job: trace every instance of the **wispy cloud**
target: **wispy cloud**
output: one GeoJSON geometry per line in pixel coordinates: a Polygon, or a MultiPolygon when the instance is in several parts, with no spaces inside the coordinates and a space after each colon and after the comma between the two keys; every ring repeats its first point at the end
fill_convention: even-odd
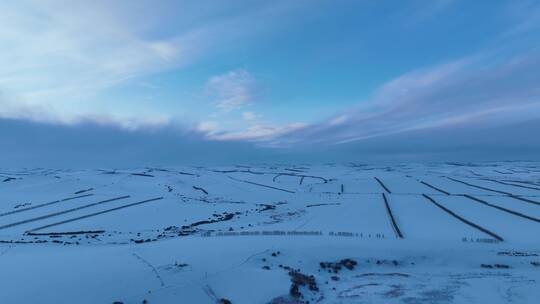
{"type": "Polygon", "coordinates": [[[214,100],[216,107],[222,110],[229,111],[239,109],[253,102],[257,93],[257,86],[255,78],[250,73],[244,69],[238,69],[219,75],[211,77],[206,84],[206,91],[214,100]]]}
{"type": "Polygon", "coordinates": [[[257,123],[255,124],[251,124],[241,130],[235,131],[222,131],[210,130],[210,132],[206,131],[206,138],[213,140],[224,141],[238,141],[261,142],[267,143],[270,140],[298,129],[305,127],[306,125],[302,123],[295,123],[284,125],[278,125],[267,123],[257,123]]]}
{"type": "Polygon", "coordinates": [[[410,13],[409,11],[409,17],[407,25],[417,25],[423,21],[425,21],[435,17],[453,5],[457,0],[434,0],[425,2],[421,1],[421,4],[414,5],[414,12],[410,13]]]}
{"type": "MultiPolygon", "coordinates": [[[[153,1],[5,1],[0,3],[0,117],[75,124],[89,120],[101,125],[121,126],[124,129],[169,125],[174,119],[168,105],[156,113],[144,113],[134,116],[126,113],[134,101],[122,99],[123,107],[111,107],[114,111],[99,110],[91,105],[96,95],[117,85],[129,83],[158,92],[167,84],[159,83],[158,87],[141,77],[193,64],[213,52],[221,53],[217,60],[237,49],[256,44],[255,52],[278,40],[276,37],[282,34],[275,29],[295,19],[283,14],[290,6],[303,6],[303,1],[278,1],[273,5],[237,4],[191,5],[190,2],[178,4],[177,1],[154,3],[153,1]],[[258,31],[274,31],[279,34],[262,37],[258,31]],[[241,43],[255,36],[260,40],[241,43]],[[167,4],[174,3],[174,13],[167,4]],[[264,22],[280,19],[284,22],[264,22]]],[[[186,110],[185,116],[197,112],[190,129],[210,140],[239,140],[286,147],[299,143],[343,143],[442,126],[510,123],[540,116],[540,55],[537,46],[531,38],[540,28],[540,7],[536,1],[512,2],[506,16],[509,20],[506,29],[495,42],[505,44],[505,39],[527,40],[527,43],[516,43],[521,49],[530,49],[528,55],[516,55],[511,51],[499,56],[489,48],[478,55],[440,64],[429,68],[419,68],[382,84],[372,97],[336,111],[340,112],[324,121],[307,125],[303,109],[313,110],[313,113],[322,102],[301,100],[305,95],[299,91],[317,87],[329,78],[314,77],[310,86],[295,83],[294,79],[270,74],[283,73],[286,69],[269,70],[267,79],[278,79],[272,89],[285,110],[270,109],[273,111],[263,111],[271,107],[258,106],[262,78],[249,72],[274,67],[249,59],[246,66],[258,66],[252,69],[224,70],[217,75],[200,75],[192,90],[199,93],[190,106],[209,97],[213,105],[200,111],[186,110]],[[207,95],[200,97],[201,86],[207,95]],[[290,100],[290,108],[282,104],[290,100]],[[278,117],[280,110],[284,117],[278,117]]],[[[272,59],[282,58],[286,67],[295,60],[290,53],[309,54],[314,49],[325,50],[328,36],[349,42],[351,36],[341,36],[341,32],[325,23],[318,28],[319,19],[311,19],[312,30],[307,36],[319,37],[318,31],[330,30],[320,37],[321,42],[297,41],[304,33],[285,37],[282,53],[272,59]]],[[[430,1],[427,5],[415,3],[398,12],[407,16],[413,12],[410,22],[416,31],[424,21],[433,21],[440,14],[447,13],[460,3],[453,0],[430,1]]],[[[355,69],[321,69],[319,74],[344,73],[343,77],[335,77],[353,83],[357,78],[348,74],[355,69]]],[[[374,40],[395,37],[381,26],[374,40]]],[[[243,66],[244,57],[227,56],[227,63],[243,66]]],[[[338,57],[343,53],[329,53],[329,57],[338,57]]],[[[182,108],[182,101],[177,100],[176,108],[182,108]]],[[[340,90],[340,83],[335,82],[336,90],[340,90]]],[[[394,70],[385,71],[386,76],[394,70]]],[[[309,67],[318,70],[320,66],[309,67]]]]}
{"type": "MultiPolygon", "coordinates": [[[[0,50],[0,91],[4,97],[0,102],[0,117],[12,117],[42,120],[72,121],[81,116],[96,116],[100,114],[92,104],[98,94],[117,85],[127,83],[140,77],[189,65],[216,49],[218,45],[228,43],[261,29],[263,25],[244,26],[255,18],[270,18],[295,6],[281,3],[273,5],[243,5],[237,14],[230,10],[229,4],[197,5],[191,3],[140,1],[74,1],[24,0],[0,3],[2,15],[0,30],[0,40],[3,46],[0,50]],[[41,115],[27,115],[26,108],[44,109],[41,115]],[[171,25],[164,30],[163,24],[171,25]],[[10,100],[9,107],[6,100],[10,100]]],[[[249,97],[230,97],[222,102],[222,107],[232,107],[246,101],[249,97]]],[[[249,82],[249,74],[237,70],[237,81],[249,82]]],[[[226,90],[226,79],[222,79],[223,85],[222,90],[226,90]]]]}
{"type": "Polygon", "coordinates": [[[199,132],[207,139],[219,141],[236,141],[259,142],[267,143],[271,140],[298,129],[305,127],[307,124],[298,122],[283,124],[278,124],[268,120],[261,114],[250,111],[245,111],[236,116],[237,119],[216,121],[216,120],[203,121],[196,126],[195,131],[199,132]]]}
{"type": "Polygon", "coordinates": [[[524,34],[528,32],[533,32],[536,30],[540,29],[540,2],[533,0],[526,0],[517,2],[515,1],[508,5],[505,11],[504,17],[509,20],[512,24],[502,35],[503,38],[507,38],[513,36],[524,34]]]}
{"type": "Polygon", "coordinates": [[[187,44],[195,38],[189,34],[160,39],[144,38],[123,12],[98,1],[62,3],[57,1],[30,1],[26,2],[1,2],[0,7],[2,14],[2,25],[0,29],[0,40],[4,46],[0,50],[0,89],[5,96],[0,112],[0,116],[25,116],[27,112],[16,109],[33,108],[46,108],[40,118],[32,115],[26,118],[46,120],[58,118],[72,120],[76,116],[84,114],[75,106],[83,102],[88,102],[97,92],[138,76],[183,64],[190,60],[190,53],[186,51],[186,45],[193,49],[197,49],[197,44],[187,44]],[[11,106],[6,111],[6,99],[10,100],[11,106]]]}
{"type": "Polygon", "coordinates": [[[540,117],[540,88],[537,84],[540,80],[540,56],[534,53],[503,60],[489,56],[474,56],[430,68],[411,72],[390,81],[381,87],[370,100],[362,102],[356,107],[346,110],[327,121],[307,126],[286,134],[271,141],[272,145],[311,144],[317,143],[332,144],[350,142],[409,131],[450,125],[465,126],[476,126],[486,124],[502,125],[540,117]]]}

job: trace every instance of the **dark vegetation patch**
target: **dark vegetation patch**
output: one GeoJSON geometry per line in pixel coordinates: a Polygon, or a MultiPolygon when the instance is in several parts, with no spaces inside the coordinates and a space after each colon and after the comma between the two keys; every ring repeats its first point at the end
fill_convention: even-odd
{"type": "Polygon", "coordinates": [[[74,194],[78,195],[76,194],[81,194],[87,192],[92,191],[95,189],[93,188],[90,188],[86,189],[80,190],[74,193],[74,194]]]}
{"type": "Polygon", "coordinates": [[[405,277],[410,277],[410,275],[409,274],[399,273],[364,273],[362,274],[357,275],[354,277],[363,277],[380,276],[388,276],[405,277]]]}
{"type": "Polygon", "coordinates": [[[174,194],[182,200],[180,201],[185,202],[198,201],[210,204],[246,204],[248,203],[244,201],[228,200],[221,197],[213,197],[215,198],[207,197],[194,197],[188,196],[178,193],[174,194]]]}
{"type": "MultiPolygon", "coordinates": [[[[234,218],[234,216],[240,214],[240,212],[230,213],[225,212],[222,214],[213,214],[213,219],[204,220],[195,222],[188,225],[185,225],[181,227],[175,226],[169,226],[164,229],[164,233],[172,233],[170,232],[178,233],[178,235],[189,235],[197,232],[193,229],[198,226],[226,221],[228,221],[234,218]]],[[[164,237],[166,234],[159,234],[158,238],[164,237]]]]}
{"type": "Polygon", "coordinates": [[[170,264],[162,265],[157,268],[159,268],[165,270],[174,272],[178,272],[184,269],[189,266],[190,266],[189,264],[176,261],[174,263],[170,264]]]}
{"type": "Polygon", "coordinates": [[[218,222],[227,221],[233,219],[235,214],[233,213],[226,213],[221,215],[215,214],[213,215],[217,218],[216,219],[208,220],[204,220],[192,223],[193,224],[182,226],[182,229],[188,229],[193,228],[197,226],[208,224],[216,223],[218,222]]]}
{"type": "Polygon", "coordinates": [[[195,186],[192,186],[193,188],[194,189],[202,192],[207,195],[209,194],[204,188],[195,186]]]}
{"type": "Polygon", "coordinates": [[[537,255],[539,254],[526,252],[514,251],[500,251],[502,252],[498,252],[497,255],[504,256],[523,257],[539,256],[537,255]]]}
{"type": "Polygon", "coordinates": [[[145,243],[157,241],[157,239],[152,239],[148,238],[146,239],[130,239],[130,241],[136,244],[140,244],[145,243]]]}
{"type": "Polygon", "coordinates": [[[177,174],[182,175],[193,176],[198,176],[196,177],[200,176],[197,174],[187,172],[179,171],[175,171],[177,174]]]}
{"type": "Polygon", "coordinates": [[[272,210],[276,209],[276,205],[268,204],[260,204],[258,205],[262,207],[257,210],[260,212],[266,211],[268,210],[272,210]]]}
{"type": "Polygon", "coordinates": [[[101,171],[103,175],[104,174],[108,175],[112,175],[121,174],[115,170],[110,171],[104,170],[99,170],[97,171],[101,171]]]}
{"type": "Polygon", "coordinates": [[[341,203],[321,203],[319,204],[314,204],[306,205],[307,208],[314,207],[322,206],[335,205],[341,205],[341,203]]]}
{"type": "Polygon", "coordinates": [[[348,259],[343,259],[337,262],[321,262],[320,264],[320,268],[324,270],[326,270],[331,273],[338,273],[343,269],[341,268],[345,268],[349,270],[354,270],[357,264],[358,263],[354,260],[347,258],[348,259]]]}
{"type": "Polygon", "coordinates": [[[87,231],[80,231],[62,232],[58,232],[42,233],[38,233],[30,232],[26,233],[27,235],[34,236],[51,236],[51,237],[55,236],[70,235],[89,234],[96,234],[101,234],[105,232],[105,230],[89,230],[87,231]]]}
{"type": "Polygon", "coordinates": [[[0,244],[35,244],[44,243],[48,243],[48,240],[37,240],[33,241],[15,240],[0,240],[0,244]]]}
{"type": "Polygon", "coordinates": [[[301,302],[297,299],[295,299],[289,296],[281,296],[279,297],[274,299],[269,302],[268,304],[301,304],[304,302],[301,302]]]}
{"type": "Polygon", "coordinates": [[[31,203],[25,203],[21,204],[16,204],[18,205],[14,206],[14,209],[19,209],[17,208],[25,207],[31,205],[31,203]]]}
{"type": "Polygon", "coordinates": [[[504,264],[480,264],[481,268],[494,269],[507,269],[512,268],[508,265],[504,264]]]}
{"type": "Polygon", "coordinates": [[[399,264],[399,262],[395,260],[377,260],[376,263],[378,265],[387,265],[398,266],[399,264]]]}
{"type": "Polygon", "coordinates": [[[161,168],[146,167],[146,168],[148,171],[149,172],[157,171],[160,172],[170,172],[170,170],[161,168]]]}
{"type": "Polygon", "coordinates": [[[134,176],[149,177],[154,177],[156,176],[145,173],[132,173],[130,174],[134,176]]]}
{"type": "Polygon", "coordinates": [[[271,215],[270,218],[272,220],[264,223],[269,224],[273,224],[282,222],[286,220],[294,219],[295,218],[299,218],[307,212],[304,210],[298,210],[296,211],[292,211],[276,214],[271,215]]]}
{"type": "Polygon", "coordinates": [[[311,291],[315,293],[319,292],[319,287],[318,289],[317,283],[313,275],[307,275],[300,272],[300,270],[292,270],[288,272],[291,280],[291,286],[289,292],[290,296],[294,298],[304,298],[304,297],[300,289],[302,287],[304,287],[311,291]]]}
{"type": "Polygon", "coordinates": [[[183,268],[188,266],[190,265],[186,263],[182,263],[176,262],[175,261],[174,266],[178,268],[183,268]]]}

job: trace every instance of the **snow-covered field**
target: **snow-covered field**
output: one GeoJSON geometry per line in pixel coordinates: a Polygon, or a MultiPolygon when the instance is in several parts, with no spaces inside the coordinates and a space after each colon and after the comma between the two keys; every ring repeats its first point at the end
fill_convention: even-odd
{"type": "Polygon", "coordinates": [[[388,303],[537,303],[540,290],[540,164],[528,162],[409,164],[388,166],[363,164],[325,165],[279,165],[81,170],[19,169],[0,169],[0,303],[388,303]]]}

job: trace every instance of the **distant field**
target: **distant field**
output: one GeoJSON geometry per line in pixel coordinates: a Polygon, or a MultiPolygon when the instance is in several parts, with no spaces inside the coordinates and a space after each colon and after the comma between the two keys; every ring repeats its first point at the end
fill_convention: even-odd
{"type": "Polygon", "coordinates": [[[540,260],[540,164],[527,162],[411,164],[389,166],[361,164],[231,166],[227,167],[192,167],[82,170],[18,169],[0,169],[0,278],[0,303],[36,303],[31,299],[42,299],[46,303],[203,303],[364,303],[464,303],[472,300],[489,303],[531,303],[539,296],[540,260]]]}

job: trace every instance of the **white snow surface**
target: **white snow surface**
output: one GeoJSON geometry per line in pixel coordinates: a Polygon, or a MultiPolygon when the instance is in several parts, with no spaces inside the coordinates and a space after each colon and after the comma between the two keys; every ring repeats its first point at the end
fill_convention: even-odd
{"type": "Polygon", "coordinates": [[[79,170],[25,169],[0,169],[0,303],[243,303],[247,304],[310,303],[537,303],[540,289],[540,163],[512,162],[376,165],[364,164],[291,165],[265,164],[254,166],[147,168],[79,170]]]}

